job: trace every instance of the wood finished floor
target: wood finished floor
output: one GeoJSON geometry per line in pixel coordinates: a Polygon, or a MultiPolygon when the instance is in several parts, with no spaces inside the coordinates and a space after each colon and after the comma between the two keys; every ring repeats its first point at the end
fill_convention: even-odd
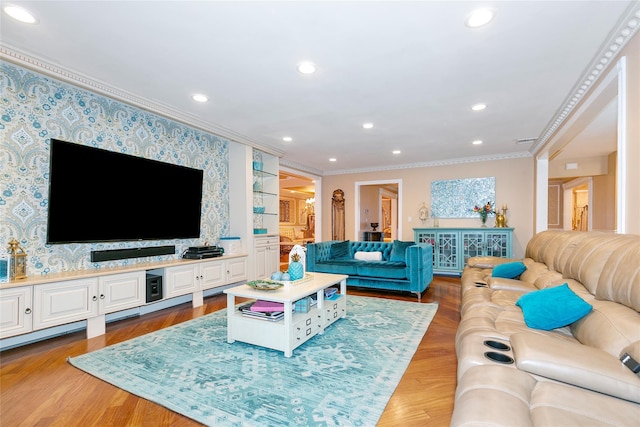
{"type": "MultiPolygon", "coordinates": [[[[140,317],[122,320],[107,325],[106,335],[87,340],[82,331],[0,353],[0,427],[34,426],[86,427],[91,426],[200,426],[196,422],[141,398],[137,397],[89,375],[71,366],[66,359],[204,315],[226,307],[226,296],[218,295],[205,299],[203,307],[194,308],[185,304],[140,317]]],[[[448,426],[452,414],[456,379],[456,362],[454,339],[459,320],[460,278],[436,277],[422,299],[423,303],[438,301],[439,309],[401,381],[379,420],[378,426],[448,426]]],[[[405,294],[349,288],[349,294],[415,301],[415,297],[405,294]]]]}

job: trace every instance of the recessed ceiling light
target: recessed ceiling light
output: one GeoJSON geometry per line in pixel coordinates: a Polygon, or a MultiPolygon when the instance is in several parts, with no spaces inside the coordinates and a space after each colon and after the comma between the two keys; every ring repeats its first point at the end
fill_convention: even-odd
{"type": "Polygon", "coordinates": [[[493,10],[489,9],[477,9],[468,16],[466,21],[466,25],[471,28],[476,28],[485,25],[493,19],[495,15],[493,10]]]}
{"type": "Polygon", "coordinates": [[[401,151],[399,150],[394,150],[393,149],[392,154],[397,155],[401,153],[401,151]]]}
{"type": "Polygon", "coordinates": [[[471,143],[474,145],[479,145],[483,143],[483,141],[481,140],[475,140],[471,143]]]}
{"type": "Polygon", "coordinates": [[[281,139],[286,142],[290,142],[294,139],[292,137],[286,136],[281,139]]]}
{"type": "Polygon", "coordinates": [[[362,126],[364,129],[370,129],[374,127],[374,124],[369,122],[370,123],[363,123],[362,126]]]}
{"type": "Polygon", "coordinates": [[[472,106],[471,109],[474,111],[481,111],[487,108],[486,104],[480,103],[472,106]]]}
{"type": "Polygon", "coordinates": [[[13,5],[7,5],[3,7],[4,12],[12,18],[24,23],[32,24],[37,23],[36,17],[29,11],[25,8],[13,5]]]}
{"type": "Polygon", "coordinates": [[[194,94],[192,97],[193,100],[197,102],[203,103],[208,101],[208,97],[202,94],[194,94]]]}
{"type": "Polygon", "coordinates": [[[305,74],[311,74],[315,72],[316,70],[316,65],[310,62],[303,62],[299,64],[297,68],[300,73],[305,74]]]}
{"type": "Polygon", "coordinates": [[[334,162],[338,159],[334,158],[330,158],[329,160],[330,162],[334,162]]]}

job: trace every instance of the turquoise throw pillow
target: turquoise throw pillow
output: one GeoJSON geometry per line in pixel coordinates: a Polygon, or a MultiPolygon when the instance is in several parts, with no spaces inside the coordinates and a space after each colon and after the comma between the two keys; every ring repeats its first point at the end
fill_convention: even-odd
{"type": "Polygon", "coordinates": [[[335,243],[330,246],[330,259],[350,259],[349,246],[349,240],[335,243]]]}
{"type": "Polygon", "coordinates": [[[492,273],[492,277],[496,277],[513,279],[521,275],[526,269],[526,267],[523,262],[510,262],[512,263],[507,263],[496,265],[493,269],[492,273]]]}
{"type": "Polygon", "coordinates": [[[415,244],[413,241],[404,241],[394,240],[392,246],[392,250],[390,256],[390,261],[394,261],[405,262],[405,253],[407,248],[415,244]]]}
{"type": "Polygon", "coordinates": [[[585,316],[592,310],[592,306],[586,302],[576,294],[569,288],[567,282],[562,285],[544,289],[525,294],[517,300],[516,305],[521,307],[526,325],[531,328],[546,330],[550,330],[568,325],[580,319],[585,316]]]}

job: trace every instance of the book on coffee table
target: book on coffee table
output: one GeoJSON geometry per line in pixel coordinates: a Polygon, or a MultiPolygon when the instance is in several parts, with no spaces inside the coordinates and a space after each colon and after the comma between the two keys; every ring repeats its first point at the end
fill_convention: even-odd
{"type": "Polygon", "coordinates": [[[251,307],[250,310],[256,312],[284,312],[284,303],[275,302],[260,300],[256,300],[251,307]]]}

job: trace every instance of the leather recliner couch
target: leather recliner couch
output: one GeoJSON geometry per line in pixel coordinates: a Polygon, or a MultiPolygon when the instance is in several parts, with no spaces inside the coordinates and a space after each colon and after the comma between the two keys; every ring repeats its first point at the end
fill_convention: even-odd
{"type": "MultiPolygon", "coordinates": [[[[523,262],[527,269],[516,279],[492,277],[495,265],[515,261],[496,258],[470,258],[462,276],[461,320],[456,337],[456,349],[458,360],[458,380],[451,426],[640,426],[640,377],[620,360],[626,355],[640,362],[640,236],[594,232],[546,231],[535,235],[527,246],[523,262]],[[521,307],[516,304],[522,295],[565,284],[593,308],[587,315],[568,325],[549,330],[528,327],[521,307]]],[[[634,361],[625,358],[631,366],[634,361]]]]}

